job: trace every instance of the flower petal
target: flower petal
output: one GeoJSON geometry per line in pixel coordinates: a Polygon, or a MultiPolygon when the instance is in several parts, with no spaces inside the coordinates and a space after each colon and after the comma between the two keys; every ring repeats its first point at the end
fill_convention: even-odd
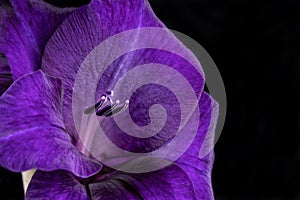
{"type": "Polygon", "coordinates": [[[146,199],[176,199],[181,200],[185,199],[212,200],[214,197],[211,182],[211,176],[214,157],[213,151],[215,128],[218,115],[218,104],[214,101],[210,95],[204,92],[201,97],[199,104],[200,113],[201,117],[197,134],[188,150],[173,164],[165,168],[153,172],[141,174],[125,174],[117,176],[115,178],[122,181],[123,186],[128,185],[137,190],[139,195],[146,199]]]}
{"type": "MultiPolygon", "coordinates": [[[[111,174],[110,178],[97,183],[92,183],[88,186],[91,195],[91,199],[118,199],[122,197],[124,199],[149,199],[172,200],[197,199],[206,200],[214,199],[211,184],[211,172],[213,160],[213,152],[203,158],[199,158],[199,154],[202,150],[201,145],[207,147],[211,148],[211,138],[210,134],[214,134],[215,124],[217,116],[218,110],[217,104],[208,94],[204,93],[201,98],[199,106],[201,111],[201,120],[198,133],[193,143],[186,153],[175,163],[158,171],[136,174],[130,174],[116,171],[111,174]]],[[[27,194],[27,199],[43,198],[46,194],[50,194],[50,197],[56,199],[65,198],[69,195],[80,195],[77,199],[86,198],[86,191],[83,185],[70,174],[63,172],[56,172],[46,173],[42,172],[34,177],[27,194]]],[[[93,178],[94,180],[98,176],[103,177],[103,174],[100,173],[93,178]]]]}
{"type": "Polygon", "coordinates": [[[0,33],[0,51],[4,53],[8,60],[14,80],[15,80],[23,75],[34,71],[40,68],[41,60],[44,48],[48,40],[54,31],[58,26],[68,15],[72,9],[60,9],[52,6],[43,1],[33,0],[10,0],[10,2],[0,6],[0,24],[1,28],[0,33]]]}
{"type": "Polygon", "coordinates": [[[130,152],[143,153],[153,151],[174,137],[179,129],[182,113],[192,113],[201,94],[204,84],[204,78],[190,62],[176,54],[158,49],[143,49],[130,52],[118,58],[109,66],[100,80],[98,86],[96,99],[99,99],[101,94],[104,94],[110,84],[115,84],[120,80],[118,89],[114,91],[115,95],[112,99],[123,101],[130,96],[129,112],[124,112],[113,118],[108,118],[102,119],[101,127],[110,141],[119,147],[130,152]],[[157,104],[163,107],[166,113],[166,119],[164,119],[162,112],[152,112],[151,118],[149,113],[150,107],[157,104]],[[150,137],[141,137],[142,133],[155,132],[157,133],[150,137]],[[120,63],[123,67],[122,71],[115,76],[114,74],[120,63]],[[140,133],[140,135],[133,136],[128,134],[133,132],[140,133]],[[195,96],[195,100],[190,100],[190,92],[195,96]],[[141,126],[148,126],[153,128],[145,129],[140,129],[141,126]],[[140,68],[140,66],[150,64],[144,68],[140,68]],[[119,125],[114,121],[120,121],[119,125]],[[120,129],[120,123],[124,124],[120,129]],[[167,71],[166,68],[173,69],[167,71]],[[111,76],[110,80],[106,79],[111,76]]]}
{"type": "MultiPolygon", "coordinates": [[[[134,2],[128,1],[122,1],[94,0],[88,5],[80,8],[72,13],[61,25],[53,35],[46,46],[42,62],[42,68],[44,72],[52,76],[57,77],[62,80],[65,90],[63,108],[62,112],[66,128],[76,142],[78,139],[78,134],[73,122],[77,120],[68,112],[72,109],[72,95],[74,83],[81,65],[94,48],[107,39],[121,32],[137,28],[148,27],[165,27],[156,17],[147,1],[139,0],[134,2]]],[[[168,38],[156,37],[158,35],[151,33],[150,38],[141,36],[137,31],[132,40],[128,39],[127,44],[120,43],[107,46],[111,47],[105,51],[104,54],[99,54],[89,60],[98,66],[102,66],[97,61],[105,61],[110,57],[106,54],[113,54],[122,47],[127,46],[135,46],[137,42],[136,37],[142,38],[145,44],[153,38],[160,46],[156,49],[143,48],[145,49],[134,52],[125,52],[125,55],[120,58],[116,57],[116,61],[110,65],[100,81],[97,93],[98,97],[113,86],[119,78],[132,68],[142,64],[157,63],[170,65],[189,80],[196,94],[199,98],[204,86],[204,79],[203,74],[199,73],[188,61],[166,51],[160,49],[167,45],[169,50],[178,49],[185,54],[191,54],[169,30],[168,38]]],[[[87,83],[92,79],[98,79],[97,74],[98,68],[92,68],[90,77],[84,77],[87,83]]],[[[139,150],[146,145],[141,145],[133,150],[143,152],[139,150]]],[[[164,139],[169,139],[173,135],[169,135],[164,139]]],[[[85,87],[92,91],[94,90],[89,87],[85,87]]],[[[81,97],[87,97],[83,93],[81,97]]],[[[132,84],[133,86],[135,79],[133,79],[132,84]]],[[[147,151],[154,148],[150,147],[147,151]]],[[[83,110],[78,109],[80,113],[83,110]]],[[[139,140],[134,143],[140,143],[139,140]]],[[[143,74],[138,76],[143,77],[143,74]]],[[[160,145],[159,142],[156,147],[160,145]]]]}
{"type": "Polygon", "coordinates": [[[218,105],[212,97],[206,93],[203,93],[199,103],[199,107],[201,115],[198,132],[193,142],[187,151],[176,161],[177,165],[187,173],[190,179],[193,183],[195,193],[198,199],[214,199],[213,194],[211,179],[212,167],[214,159],[214,151],[213,153],[215,131],[218,115],[218,105]]]}
{"type": "Polygon", "coordinates": [[[90,200],[84,185],[81,184],[71,173],[64,171],[57,171],[49,172],[37,171],[33,176],[28,188],[26,195],[25,200],[37,200],[41,199],[46,200],[90,200]]]}
{"type": "Polygon", "coordinates": [[[58,77],[68,86],[72,85],[78,70],[81,64],[88,54],[98,45],[106,39],[118,33],[135,28],[151,26],[155,27],[163,25],[152,15],[152,11],[146,1],[142,0],[138,0],[134,2],[128,1],[122,1],[118,0],[114,1],[104,0],[93,0],[90,4],[82,7],[74,11],[61,25],[55,32],[47,44],[42,61],[42,70],[53,76],[58,77]]]}
{"type": "Polygon", "coordinates": [[[157,171],[148,173],[140,174],[123,174],[115,176],[107,181],[98,183],[91,184],[89,187],[90,188],[93,199],[118,199],[122,196],[125,199],[148,199],[171,200],[196,199],[194,193],[192,184],[187,174],[176,165],[173,165],[157,171]]]}
{"type": "Polygon", "coordinates": [[[50,171],[60,169],[68,170],[81,177],[87,177],[96,173],[100,170],[101,166],[78,151],[72,144],[69,136],[66,132],[61,118],[61,101],[62,89],[60,81],[45,75],[40,70],[16,80],[12,85],[0,98],[0,165],[13,171],[17,172],[24,171],[29,169],[36,168],[46,171],[50,171]]]}
{"type": "Polygon", "coordinates": [[[187,199],[210,200],[214,199],[214,196],[211,181],[212,166],[214,159],[213,146],[216,124],[218,116],[218,105],[209,94],[204,92],[201,97],[199,104],[200,115],[201,117],[197,134],[188,150],[173,164],[165,168],[153,172],[142,174],[127,174],[119,175],[119,178],[136,189],[142,197],[146,198],[148,197],[152,197],[152,199],[187,199]]]}
{"type": "Polygon", "coordinates": [[[72,116],[66,112],[71,109],[71,103],[72,89],[78,69],[85,58],[99,43],[116,34],[131,29],[149,26],[162,26],[161,24],[153,14],[147,2],[143,0],[131,1],[122,1],[118,0],[114,1],[104,0],[93,0],[90,4],[82,7],[73,12],[61,25],[56,31],[47,44],[42,61],[42,68],[44,72],[52,76],[57,77],[62,80],[65,90],[64,98],[63,115],[66,126],[69,131],[75,133],[71,136],[76,137],[75,130],[72,123],[73,121],[72,116]]]}
{"type": "Polygon", "coordinates": [[[2,54],[0,52],[0,97],[2,94],[12,83],[13,82],[12,77],[8,63],[6,57],[2,54]]]}
{"type": "Polygon", "coordinates": [[[127,183],[125,184],[122,182],[118,180],[114,179],[108,181],[96,183],[89,185],[89,188],[91,192],[92,200],[96,200],[99,199],[103,200],[122,199],[131,200],[138,200],[143,198],[139,198],[139,194],[138,193],[134,193],[134,191],[131,191],[131,188],[129,189],[126,188],[127,183]]]}

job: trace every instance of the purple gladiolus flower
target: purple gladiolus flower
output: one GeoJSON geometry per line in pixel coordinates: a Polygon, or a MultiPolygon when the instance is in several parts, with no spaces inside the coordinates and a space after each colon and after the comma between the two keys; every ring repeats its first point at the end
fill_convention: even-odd
{"type": "Polygon", "coordinates": [[[211,147],[218,113],[218,104],[204,91],[204,73],[194,67],[198,62],[191,52],[168,31],[155,15],[147,1],[143,0],[128,1],[118,0],[92,0],[90,4],[74,9],[59,9],[37,0],[11,0],[1,12],[0,53],[0,89],[3,93],[0,97],[0,165],[15,172],[20,172],[30,169],[37,169],[26,192],[26,199],[53,199],[57,200],[70,199],[83,200],[96,199],[213,199],[211,176],[214,155],[211,147]],[[106,145],[103,140],[110,140],[115,146],[106,145]],[[144,154],[153,160],[146,163],[144,154]],[[161,166],[160,160],[169,161],[161,166]],[[141,130],[136,136],[132,133],[137,130],[141,130]],[[193,95],[185,95],[191,90],[193,95]],[[8,74],[2,80],[2,74],[8,74]],[[152,130],[157,133],[151,135],[152,130]]]}

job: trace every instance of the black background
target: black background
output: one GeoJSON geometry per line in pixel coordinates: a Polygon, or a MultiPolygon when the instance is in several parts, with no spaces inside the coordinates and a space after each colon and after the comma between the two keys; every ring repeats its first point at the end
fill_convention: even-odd
{"type": "MultiPolygon", "coordinates": [[[[226,122],[221,136],[215,148],[216,158],[213,174],[213,183],[216,200],[235,199],[288,199],[300,199],[300,193],[298,181],[300,177],[299,169],[300,161],[300,130],[299,105],[300,41],[300,1],[287,0],[283,1],[270,1],[230,0],[226,1],[218,0],[150,0],[151,5],[158,16],[168,27],[188,35],[200,43],[209,53],[217,65],[223,78],[227,92],[228,110],[226,122]]],[[[23,199],[23,194],[21,180],[21,176],[0,168],[0,199],[23,199]]],[[[67,5],[66,0],[56,5],[62,6],[67,5]]]]}

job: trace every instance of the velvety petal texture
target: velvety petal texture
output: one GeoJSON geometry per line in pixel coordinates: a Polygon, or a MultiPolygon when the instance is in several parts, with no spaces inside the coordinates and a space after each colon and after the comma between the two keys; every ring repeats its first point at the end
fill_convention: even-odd
{"type": "Polygon", "coordinates": [[[49,172],[37,171],[34,175],[27,191],[26,194],[25,200],[42,200],[40,199],[47,200],[88,200],[90,199],[87,193],[85,186],[80,183],[72,174],[66,171],[57,171],[49,172]]]}
{"type": "MultiPolygon", "coordinates": [[[[176,95],[173,91],[185,91],[187,86],[179,81],[173,82],[177,84],[169,85],[174,89],[171,92],[170,88],[157,84],[150,84],[146,83],[136,89],[136,86],[148,78],[147,72],[137,71],[141,73],[135,73],[130,81],[122,83],[121,92],[129,89],[133,91],[132,95],[115,93],[115,99],[123,100],[130,95],[129,112],[127,116],[122,117],[123,124],[131,125],[130,120],[140,126],[146,126],[156,119],[160,121],[162,117],[161,113],[153,115],[150,120],[149,111],[151,105],[158,104],[165,109],[167,117],[164,125],[158,133],[151,137],[143,138],[139,138],[128,135],[124,130],[120,129],[113,118],[106,118],[102,120],[101,126],[109,139],[121,148],[131,152],[141,153],[153,151],[174,137],[180,124],[182,104],[188,105],[190,103],[187,100],[180,102],[176,95]]],[[[171,80],[176,76],[175,73],[176,72],[183,76],[199,99],[204,87],[204,77],[195,68],[190,62],[178,55],[162,50],[149,48],[130,52],[116,59],[107,69],[104,73],[99,82],[96,99],[100,99],[100,95],[122,78],[129,70],[134,70],[134,68],[143,65],[148,64],[151,69],[153,63],[158,64],[169,66],[173,71],[163,77],[163,73],[155,77],[155,81],[159,83],[167,79],[171,80]],[[119,69],[120,73],[116,73],[119,69]]],[[[171,46],[177,43],[176,41],[170,40],[167,45],[171,46]]],[[[193,107],[197,105],[189,105],[193,107]]]]}
{"type": "Polygon", "coordinates": [[[148,199],[171,200],[196,199],[195,194],[194,196],[193,186],[187,174],[183,171],[176,165],[173,165],[155,172],[139,174],[121,174],[113,176],[109,180],[102,182],[92,184],[89,186],[92,195],[92,199],[103,199],[107,200],[112,199],[148,199]]]}
{"type": "Polygon", "coordinates": [[[199,103],[199,108],[201,113],[201,117],[197,134],[192,144],[186,152],[172,165],[163,169],[149,173],[141,174],[130,174],[131,180],[127,175],[127,179],[146,200],[147,198],[151,199],[175,199],[180,200],[187,199],[210,200],[214,199],[211,181],[212,166],[214,159],[213,146],[216,124],[218,116],[218,105],[207,93],[203,93],[199,103]],[[203,158],[199,156],[199,153],[206,150],[202,148],[209,148],[207,154],[203,158]],[[150,195],[153,198],[149,198],[150,195]]]}
{"type": "Polygon", "coordinates": [[[7,58],[14,80],[15,80],[23,75],[34,71],[40,68],[41,60],[46,43],[54,31],[67,16],[72,9],[62,9],[54,7],[40,0],[11,0],[9,1],[4,1],[0,3],[0,52],[3,52],[7,58]]]}
{"type": "Polygon", "coordinates": [[[62,86],[60,81],[43,74],[40,70],[31,74],[25,76],[17,80],[0,98],[0,165],[13,171],[18,172],[24,171],[29,169],[36,168],[46,171],[50,171],[60,169],[68,170],[78,176],[83,177],[87,177],[96,173],[101,169],[101,165],[82,154],[72,145],[69,135],[65,131],[64,125],[62,121],[61,113],[62,93],[62,86]]]}
{"type": "Polygon", "coordinates": [[[204,92],[201,97],[199,104],[199,107],[201,116],[199,124],[198,132],[193,142],[189,148],[176,162],[178,166],[188,174],[191,181],[192,181],[196,197],[199,199],[214,199],[213,190],[211,180],[211,176],[214,159],[214,151],[213,153],[215,130],[216,128],[219,110],[218,103],[208,94],[204,92]]]}
{"type": "Polygon", "coordinates": [[[12,81],[12,76],[10,71],[10,67],[8,66],[8,62],[6,58],[3,54],[0,53],[0,97],[4,91],[12,84],[13,80],[12,81]]]}
{"type": "Polygon", "coordinates": [[[110,197],[111,200],[121,196],[131,195],[135,197],[124,199],[171,199],[182,200],[186,199],[209,200],[215,199],[214,197],[211,180],[212,167],[214,160],[213,146],[216,124],[218,116],[218,105],[207,93],[203,93],[199,103],[199,108],[201,113],[201,117],[197,134],[193,142],[186,152],[173,164],[167,167],[154,172],[138,174],[127,174],[120,172],[116,172],[118,175],[111,179],[109,184],[104,182],[93,184],[90,187],[94,199],[107,199],[104,197],[110,197]],[[200,157],[202,151],[208,154],[203,157],[200,157]]]}
{"type": "Polygon", "coordinates": [[[143,199],[176,200],[210,200],[214,199],[211,182],[211,173],[214,156],[212,149],[208,155],[203,158],[199,158],[199,153],[206,144],[204,143],[210,143],[213,138],[218,111],[218,105],[208,94],[204,93],[201,98],[199,106],[202,114],[199,130],[193,143],[185,154],[173,164],[169,166],[154,172],[133,174],[116,171],[112,171],[109,173],[100,172],[92,178],[86,179],[79,179],[66,172],[59,171],[48,173],[40,172],[34,176],[28,190],[27,199],[34,199],[36,193],[38,198],[48,194],[55,194],[57,198],[64,197],[73,192],[76,194],[80,190],[84,199],[86,194],[90,194],[88,199],[95,200],[101,199],[106,200],[114,199],[135,200],[143,199]],[[210,139],[207,141],[206,139],[208,135],[210,139]],[[64,178],[58,179],[59,175],[64,178]]]}
{"type": "Polygon", "coordinates": [[[173,165],[157,171],[143,174],[123,174],[118,172],[114,174],[112,174],[110,178],[96,183],[85,184],[73,175],[65,171],[59,171],[47,172],[37,171],[34,175],[30,184],[29,185],[26,196],[26,200],[32,200],[41,198],[46,199],[53,199],[62,200],[73,199],[110,200],[117,199],[132,200],[147,199],[174,200],[197,199],[193,190],[193,185],[189,178],[188,174],[187,174],[176,165],[173,165]]]}
{"type": "MultiPolygon", "coordinates": [[[[143,0],[129,1],[92,0],[90,4],[80,8],[72,13],[60,26],[53,35],[46,46],[42,62],[42,70],[46,73],[62,80],[65,89],[63,107],[62,112],[66,128],[75,141],[79,142],[77,131],[73,123],[74,121],[73,116],[68,114],[72,107],[72,96],[74,83],[79,69],[84,60],[96,46],[110,37],[127,30],[148,27],[165,27],[155,15],[152,10],[148,2],[143,0]]],[[[135,67],[144,64],[155,63],[167,65],[180,73],[188,79],[199,99],[204,86],[204,79],[203,75],[197,71],[191,63],[179,56],[163,50],[157,49],[146,48],[136,51],[128,52],[115,60],[108,68],[100,79],[96,99],[106,91],[110,90],[122,76],[135,67]]],[[[113,142],[124,149],[134,152],[148,152],[158,147],[170,139],[174,136],[174,131],[170,131],[167,127],[159,134],[146,142],[141,139],[136,139],[125,134],[115,125],[113,120],[106,119],[103,123],[105,125],[106,133],[113,142]],[[164,134],[167,132],[173,134],[164,134]],[[128,146],[131,143],[135,144],[128,146]]],[[[186,54],[189,54],[189,50],[183,46],[179,40],[172,36],[171,32],[169,32],[169,38],[159,38],[156,40],[160,42],[160,47],[169,46],[169,49],[178,49],[186,54]]],[[[139,121],[139,125],[143,124],[147,124],[147,119],[142,121],[135,117],[143,115],[147,116],[147,107],[151,106],[143,100],[150,99],[145,96],[139,101],[144,101],[144,107],[135,112],[133,116],[135,122],[139,121]],[[146,111],[142,113],[138,111],[146,111]]],[[[179,114],[173,118],[170,118],[168,122],[169,127],[173,125],[178,126],[178,122],[174,118],[180,118],[179,114]]],[[[123,43],[110,46],[112,47],[105,52],[113,52],[122,47],[123,43]]],[[[130,106],[131,110],[135,110],[137,105],[141,106],[140,102],[135,102],[131,100],[130,106]]],[[[130,85],[134,86],[136,83],[135,79],[142,79],[143,74],[137,74],[130,85]]],[[[150,38],[154,38],[158,35],[153,34],[142,38],[146,41],[150,38]]],[[[106,55],[100,54],[98,59],[103,60],[107,59],[106,55]]],[[[132,37],[132,42],[126,45],[135,45],[137,39],[132,37]]],[[[158,90],[155,86],[150,93],[158,90]]],[[[164,91],[160,91],[157,95],[162,95],[164,91]]],[[[87,80],[95,77],[86,77],[87,80]]],[[[137,31],[136,37],[140,37],[137,31]]],[[[119,94],[115,94],[117,100],[119,94]]],[[[166,94],[164,98],[169,98],[166,94]]],[[[97,63],[96,57],[94,62],[97,63]]],[[[82,97],[86,97],[83,93],[82,97]]],[[[177,109],[175,112],[179,113],[177,109]]]]}
{"type": "Polygon", "coordinates": [[[142,0],[130,1],[126,1],[118,0],[114,1],[108,0],[92,0],[90,4],[82,7],[73,12],[61,25],[52,36],[46,46],[42,62],[42,68],[44,72],[52,76],[57,77],[62,80],[65,90],[63,112],[64,121],[68,130],[76,140],[76,134],[72,123],[73,121],[72,116],[67,113],[71,108],[72,89],[76,76],[81,64],[88,54],[98,45],[106,39],[120,32],[141,27],[156,26],[163,26],[154,15],[147,1],[142,0]]]}
{"type": "MultiPolygon", "coordinates": [[[[214,199],[211,182],[211,175],[214,156],[213,151],[214,132],[218,115],[218,105],[208,94],[203,93],[204,83],[204,75],[201,69],[195,68],[195,59],[184,45],[169,32],[169,37],[165,38],[154,34],[141,38],[138,31],[129,44],[133,46],[155,40],[161,46],[137,48],[117,56],[113,62],[108,62],[107,67],[100,78],[95,75],[100,68],[101,60],[109,59],[109,54],[114,54],[124,43],[113,44],[102,54],[89,58],[91,66],[99,66],[91,70],[90,76],[83,77],[84,81],[89,83],[96,79],[95,89],[96,93],[92,98],[99,99],[103,93],[110,91],[126,74],[133,73],[129,82],[123,82],[110,102],[129,98],[128,115],[120,119],[125,125],[130,126],[129,119],[139,126],[144,127],[154,121],[166,121],[165,125],[156,135],[149,137],[136,137],[119,128],[114,118],[98,116],[95,121],[99,120],[102,129],[109,140],[121,149],[136,153],[147,153],[167,145],[175,136],[181,124],[181,116],[188,113],[185,125],[179,130],[189,132],[197,133],[191,145],[183,155],[172,164],[159,170],[146,173],[127,173],[111,169],[108,172],[102,169],[102,165],[88,157],[77,150],[83,150],[77,130],[82,131],[92,142],[95,138],[92,132],[93,128],[83,121],[78,130],[74,123],[84,115],[82,108],[74,111],[72,106],[75,82],[83,62],[98,45],[113,36],[127,30],[146,27],[165,27],[154,14],[148,2],[144,0],[127,1],[119,0],[92,0],[90,4],[75,10],[69,15],[70,10],[55,8],[41,1],[35,0],[11,0],[7,6],[12,12],[0,10],[0,25],[4,27],[0,34],[0,49],[8,59],[8,63],[15,82],[0,96],[0,165],[14,171],[18,172],[34,168],[38,168],[27,191],[26,199],[77,199],[81,200],[90,199],[143,199],[182,200],[186,199],[209,200],[214,199]],[[168,66],[171,70],[168,76],[158,75],[152,77],[153,71],[134,72],[140,66],[149,64],[151,70],[156,69],[152,64],[168,66]],[[188,91],[184,85],[188,83],[196,101],[190,101],[190,96],[181,100],[175,92],[179,90],[182,94],[188,91]],[[150,107],[157,104],[164,108],[166,117],[164,120],[162,114],[150,111],[150,107]],[[173,90],[166,86],[160,85],[159,81],[171,82],[173,90]],[[139,84],[146,79],[158,81],[158,84],[154,83],[139,84]],[[130,95],[121,92],[129,88],[135,92],[130,95]],[[200,120],[192,115],[200,109],[200,120]],[[41,62],[43,71],[32,72],[39,68],[41,62]],[[184,81],[177,81],[176,76],[184,77],[184,81]],[[183,105],[193,109],[185,111],[183,105]],[[195,127],[195,131],[188,127],[195,127]],[[183,55],[193,60],[188,60],[183,55]]],[[[88,93],[78,92],[83,103],[88,93]]],[[[109,158],[116,152],[110,151],[105,156],[109,158]]],[[[79,89],[90,88],[85,84],[79,89]]],[[[96,148],[103,148],[96,141],[96,148]]],[[[89,152],[92,158],[94,152],[89,152]]]]}

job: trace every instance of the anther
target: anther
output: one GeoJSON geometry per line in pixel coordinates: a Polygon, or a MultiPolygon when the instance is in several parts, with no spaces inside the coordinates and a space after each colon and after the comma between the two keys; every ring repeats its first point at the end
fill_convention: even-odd
{"type": "Polygon", "coordinates": [[[105,116],[109,113],[111,112],[117,107],[118,103],[114,103],[114,104],[107,106],[102,109],[97,111],[96,114],[98,116],[105,116]]]}
{"type": "Polygon", "coordinates": [[[101,108],[101,107],[104,103],[105,102],[107,97],[104,95],[103,95],[100,100],[99,102],[98,102],[94,105],[85,109],[84,112],[86,114],[90,114],[97,111],[97,110],[101,108]]]}
{"type": "Polygon", "coordinates": [[[121,103],[119,102],[121,101],[117,100],[115,106],[113,107],[109,110],[108,109],[105,113],[104,112],[102,116],[106,116],[107,117],[115,115],[118,113],[122,112],[127,109],[127,108],[129,104],[129,100],[126,100],[122,105],[118,105],[121,103]]]}

